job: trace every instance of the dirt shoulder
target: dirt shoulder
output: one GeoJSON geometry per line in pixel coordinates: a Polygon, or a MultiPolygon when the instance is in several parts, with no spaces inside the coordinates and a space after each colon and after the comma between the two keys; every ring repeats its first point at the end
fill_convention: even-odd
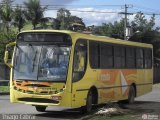
{"type": "Polygon", "coordinates": [[[130,105],[129,104],[121,103],[111,103],[111,105],[109,105],[109,104],[105,106],[107,108],[105,109],[112,108],[116,110],[117,111],[106,113],[108,114],[97,114],[96,115],[97,111],[95,112],[91,115],[87,115],[87,116],[81,119],[86,120],[103,120],[107,119],[114,120],[130,120],[128,119],[136,120],[140,120],[144,117],[145,118],[159,120],[160,118],[160,84],[154,86],[152,92],[148,93],[148,94],[138,97],[135,99],[135,103],[130,105]]]}

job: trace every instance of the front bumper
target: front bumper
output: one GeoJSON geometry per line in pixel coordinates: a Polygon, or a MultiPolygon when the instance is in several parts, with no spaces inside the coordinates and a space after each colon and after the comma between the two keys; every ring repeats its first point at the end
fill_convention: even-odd
{"type": "Polygon", "coordinates": [[[51,106],[56,106],[71,107],[71,93],[67,92],[65,92],[65,90],[62,92],[56,94],[48,95],[41,95],[33,94],[25,93],[12,89],[10,92],[10,101],[13,103],[20,103],[32,105],[36,105],[51,106]],[[62,100],[53,100],[52,97],[54,96],[58,96],[59,97],[60,95],[61,99],[62,100]]]}

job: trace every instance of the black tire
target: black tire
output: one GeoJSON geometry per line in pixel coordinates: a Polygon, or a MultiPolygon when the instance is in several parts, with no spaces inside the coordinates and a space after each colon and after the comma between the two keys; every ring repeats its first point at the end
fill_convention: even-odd
{"type": "Polygon", "coordinates": [[[46,108],[46,106],[35,106],[36,110],[39,112],[45,112],[46,108]]]}
{"type": "Polygon", "coordinates": [[[133,104],[134,102],[134,101],[136,94],[134,86],[132,86],[134,85],[130,86],[128,97],[127,103],[128,102],[129,104],[133,104]]]}
{"type": "Polygon", "coordinates": [[[93,98],[93,94],[91,89],[88,93],[86,101],[86,106],[81,107],[81,113],[84,113],[82,114],[86,113],[90,113],[92,110],[93,98]]]}

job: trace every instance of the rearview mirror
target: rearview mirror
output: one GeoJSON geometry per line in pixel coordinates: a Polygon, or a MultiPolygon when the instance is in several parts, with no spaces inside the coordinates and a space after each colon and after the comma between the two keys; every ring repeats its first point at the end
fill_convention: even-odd
{"type": "Polygon", "coordinates": [[[16,44],[16,42],[13,42],[8,44],[7,43],[4,57],[4,62],[8,67],[12,68],[13,66],[11,63],[11,59],[13,58],[11,58],[13,53],[14,47],[16,44]]]}
{"type": "Polygon", "coordinates": [[[12,66],[8,59],[9,54],[8,51],[5,51],[4,62],[5,64],[11,68],[12,68],[12,66]]]}

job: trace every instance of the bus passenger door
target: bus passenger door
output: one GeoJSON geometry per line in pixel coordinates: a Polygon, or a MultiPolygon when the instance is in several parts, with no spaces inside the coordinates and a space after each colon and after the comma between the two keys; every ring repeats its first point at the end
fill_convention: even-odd
{"type": "Polygon", "coordinates": [[[85,81],[86,83],[85,77],[86,79],[85,75],[87,63],[87,41],[85,40],[78,40],[75,46],[74,55],[73,66],[72,83],[72,107],[79,107],[84,105],[85,103],[85,99],[86,97],[85,92],[86,86],[85,81]]]}

